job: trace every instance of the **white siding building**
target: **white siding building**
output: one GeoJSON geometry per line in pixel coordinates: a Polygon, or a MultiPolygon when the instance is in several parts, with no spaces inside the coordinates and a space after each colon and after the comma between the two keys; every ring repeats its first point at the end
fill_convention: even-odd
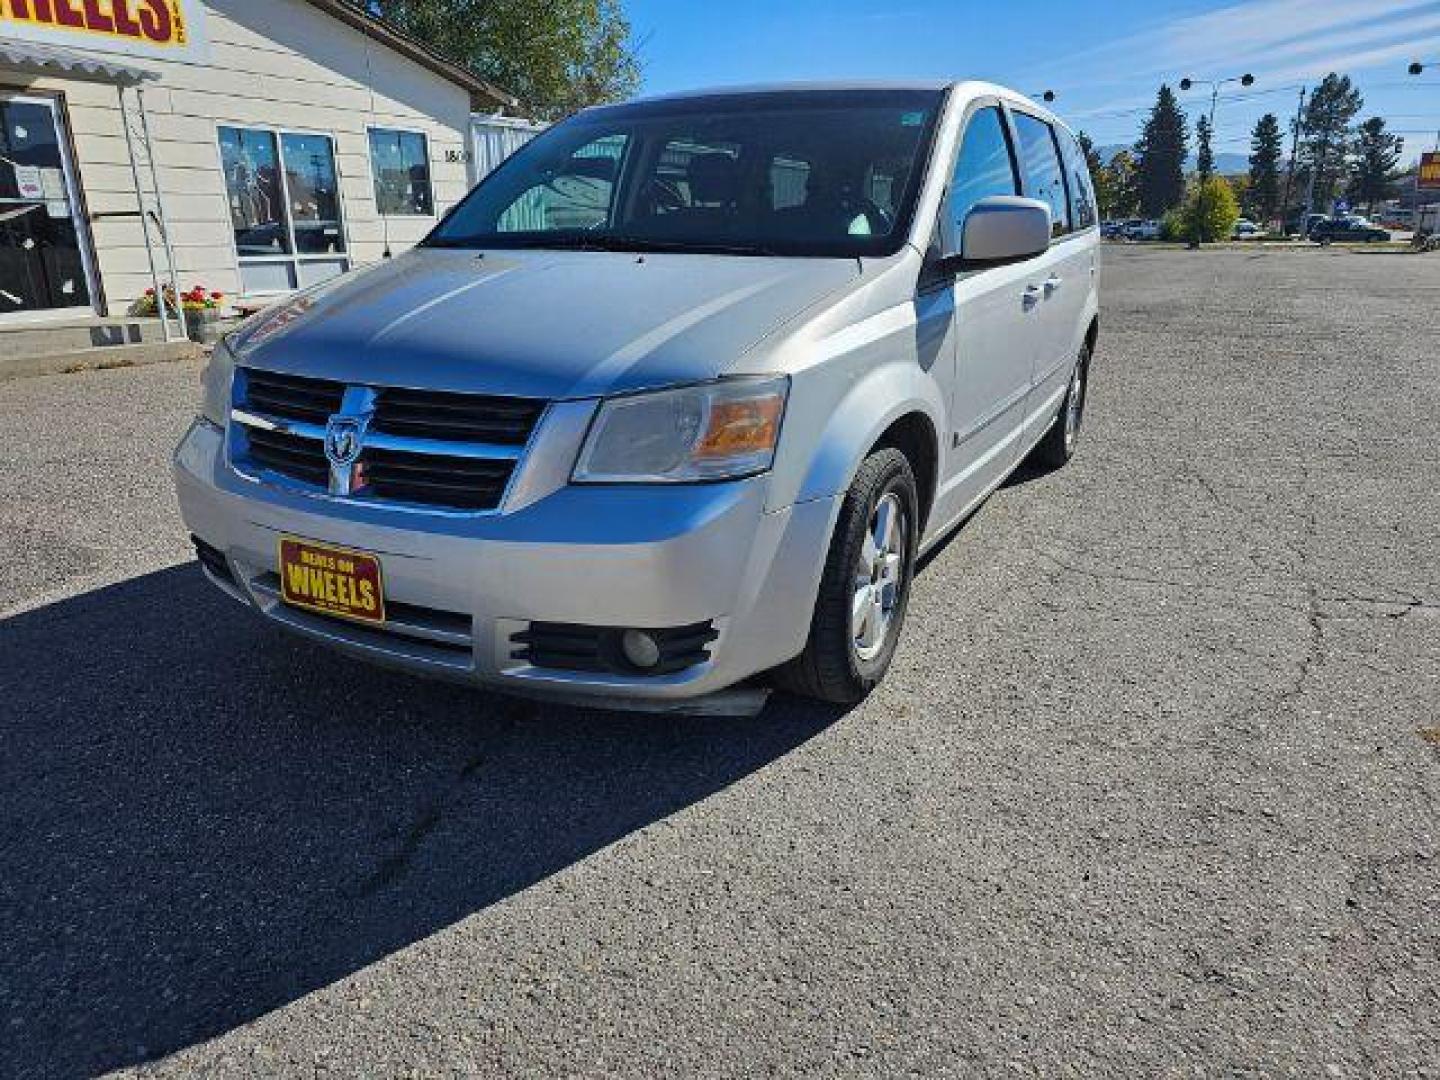
{"type": "Polygon", "coordinates": [[[498,113],[516,106],[514,99],[341,0],[185,0],[202,20],[208,45],[200,59],[129,56],[23,40],[14,15],[0,16],[0,324],[70,314],[120,314],[159,277],[187,290],[198,283],[233,297],[274,295],[399,251],[419,240],[469,187],[471,111],[498,113]]]}

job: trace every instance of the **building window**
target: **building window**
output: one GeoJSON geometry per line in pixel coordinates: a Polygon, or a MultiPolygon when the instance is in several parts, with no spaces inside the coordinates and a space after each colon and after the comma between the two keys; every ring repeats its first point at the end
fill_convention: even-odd
{"type": "Polygon", "coordinates": [[[381,215],[408,215],[433,216],[434,210],[427,141],[422,133],[373,128],[368,131],[377,207],[381,215]]]}
{"type": "Polygon", "coordinates": [[[221,126],[219,130],[221,157],[243,292],[250,294],[283,292],[323,281],[349,269],[333,140],[329,135],[221,126]]]}

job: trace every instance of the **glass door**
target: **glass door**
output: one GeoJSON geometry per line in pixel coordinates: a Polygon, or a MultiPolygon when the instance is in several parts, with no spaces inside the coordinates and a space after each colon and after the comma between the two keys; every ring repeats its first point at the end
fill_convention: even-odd
{"type": "Polygon", "coordinates": [[[72,173],[53,99],[0,95],[0,321],[13,321],[93,309],[89,259],[77,204],[72,173]]]}

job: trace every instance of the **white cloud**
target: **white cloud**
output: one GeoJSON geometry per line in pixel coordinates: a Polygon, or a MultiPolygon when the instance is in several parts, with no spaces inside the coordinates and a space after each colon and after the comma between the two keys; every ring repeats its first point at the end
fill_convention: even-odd
{"type": "MultiPolygon", "coordinates": [[[[1304,0],[1249,0],[1216,10],[1169,20],[1073,55],[1065,69],[1051,71],[1051,81],[1059,87],[1112,85],[1117,68],[1131,81],[1148,77],[1174,84],[1182,75],[1201,80],[1251,72],[1262,87],[1315,78],[1330,71],[1350,73],[1414,57],[1435,48],[1440,27],[1440,3],[1435,0],[1351,0],[1346,4],[1304,0]]],[[[1151,104],[1153,96],[1114,100],[1072,115],[1094,117],[1151,104]]]]}
{"type": "Polygon", "coordinates": [[[1414,37],[1409,18],[1440,10],[1436,3],[1413,0],[1351,0],[1345,4],[1302,0],[1251,0],[1208,12],[1174,19],[1112,41],[1073,58],[1083,67],[1088,59],[1100,67],[1124,61],[1128,74],[1188,72],[1200,78],[1212,74],[1210,68],[1228,68],[1248,58],[1263,59],[1268,52],[1331,48],[1360,34],[1372,40],[1378,35],[1397,43],[1414,37]]]}

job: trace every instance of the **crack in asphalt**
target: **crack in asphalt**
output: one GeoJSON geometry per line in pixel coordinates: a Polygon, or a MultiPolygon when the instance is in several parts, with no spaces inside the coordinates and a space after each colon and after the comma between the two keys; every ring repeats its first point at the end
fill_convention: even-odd
{"type": "Polygon", "coordinates": [[[395,884],[405,876],[424,843],[439,827],[470,781],[477,776],[500,742],[512,732],[521,717],[534,711],[536,707],[531,703],[516,701],[503,712],[501,721],[486,747],[469,758],[437,794],[421,806],[408,825],[403,828],[397,848],[381,859],[374,870],[354,893],[355,897],[361,899],[372,896],[395,884]]]}

